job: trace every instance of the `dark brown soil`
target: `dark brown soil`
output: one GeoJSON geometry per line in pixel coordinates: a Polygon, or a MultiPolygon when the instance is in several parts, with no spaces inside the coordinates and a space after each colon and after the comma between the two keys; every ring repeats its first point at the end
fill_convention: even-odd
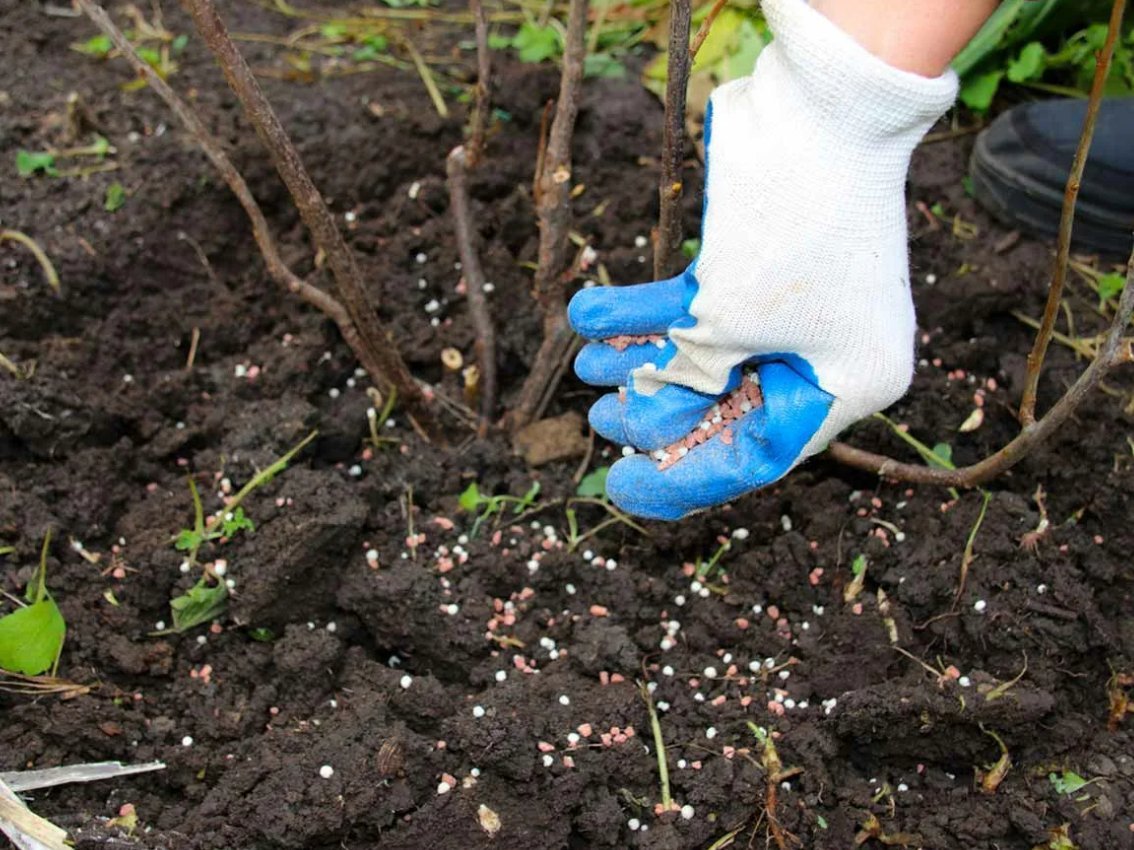
{"type": "MultiPolygon", "coordinates": [[[[21,591],[47,528],[56,532],[48,579],[70,626],[59,675],[94,687],[73,701],[0,695],[0,771],[106,759],[166,761],[160,774],[35,793],[34,809],[70,829],[79,847],[216,848],[707,848],[737,828],[735,847],[769,845],[764,773],[749,721],[771,729],[788,778],[774,814],[796,848],[848,848],[874,815],[886,840],[914,847],[1031,850],[1063,823],[1083,850],[1134,847],[1134,719],[1108,732],[1108,679],[1134,670],[1129,376],[1117,376],[1052,443],[994,485],[965,588],[954,606],[962,555],[982,497],[887,484],[818,458],[771,490],[675,525],[650,524],[648,538],[617,524],[568,552],[562,504],[469,539],[473,518],[457,511],[457,495],[475,479],[483,492],[522,494],[538,479],[543,502],[572,495],[576,460],[529,471],[498,437],[447,454],[420,443],[399,413],[383,434],[402,442],[365,458],[367,386],[330,322],[272,288],[237,205],[151,92],[123,92],[124,65],[94,61],[67,49],[94,32],[84,21],[51,14],[59,5],[1,0],[0,147],[2,224],[34,235],[59,268],[64,294],[54,298],[23,248],[0,245],[0,353],[37,369],[29,381],[0,372],[0,540],[5,592],[21,591]],[[192,520],[185,473],[193,472],[212,511],[221,476],[239,485],[315,427],[321,436],[296,464],[248,501],[257,529],[205,554],[226,559],[236,594],[225,618],[184,635],[151,635],[190,581],[169,538],[192,520]],[[73,91],[117,150],[118,170],[81,179],[15,178],[14,152],[63,144],[62,114],[73,91]],[[635,679],[655,685],[674,798],[691,816],[653,814],[660,792],[650,724],[635,679]],[[705,597],[684,570],[738,531],[705,597]],[[996,733],[1014,762],[996,793],[983,793],[973,775],[999,758],[996,733]],[[1044,487],[1053,529],[1029,552],[1019,541],[1039,523],[1035,488],[1044,487]],[[141,825],[131,838],[104,823],[125,803],[135,804],[141,825]],[[1060,794],[1047,777],[1070,769],[1093,782],[1075,795],[1060,794]],[[843,601],[857,554],[870,563],[860,595],[843,601]],[[116,179],[130,192],[122,210],[104,211],[105,188],[116,179]],[[413,531],[426,537],[410,557],[406,498],[412,487],[413,531]],[[103,558],[93,565],[66,544],[69,537],[103,558]],[[499,815],[500,832],[488,836],[482,805],[499,815]],[[568,736],[586,723],[593,732],[572,749],[568,736]],[[185,366],[195,328],[201,337],[192,369],[185,366]]],[[[417,375],[455,390],[438,356],[449,345],[471,354],[443,180],[445,153],[462,138],[463,108],[440,120],[414,73],[387,69],[307,85],[268,78],[263,83],[337,215],[354,214],[345,229],[417,375]]],[[[1030,333],[1010,312],[1039,313],[1051,247],[1022,237],[1015,244],[965,196],[961,183],[970,136],[922,147],[912,168],[910,220],[924,362],[909,396],[890,413],[926,443],[951,442],[958,461],[970,461],[1010,437],[1030,333]],[[986,421],[976,432],[957,433],[984,386],[986,421]],[[953,236],[952,215],[977,226],[974,239],[953,236]],[[934,229],[914,203],[945,207],[934,229]]],[[[543,102],[556,91],[555,70],[503,62],[497,103],[506,113],[473,190],[500,329],[505,394],[514,394],[539,340],[527,293],[536,235],[528,189],[543,102]]],[[[577,224],[617,282],[646,280],[645,251],[633,243],[654,221],[660,105],[631,81],[589,81],[576,142],[577,224]]],[[[245,171],[293,267],[322,281],[296,215],[199,40],[191,39],[172,82],[195,101],[245,171]]],[[[230,10],[238,30],[286,34],[291,21],[244,2],[230,10]]],[[[882,423],[863,424],[852,437],[857,445],[912,454],[882,423]]],[[[1080,368],[1068,350],[1055,348],[1043,403],[1080,368]]],[[[455,49],[468,33],[436,26],[425,36],[435,54],[455,49]]],[[[567,380],[556,410],[583,410],[594,393],[567,380]]],[[[245,44],[259,69],[284,69],[277,47],[245,44]]],[[[163,3],[167,27],[190,31],[176,4],[163,3]]],[[[599,507],[580,508],[583,531],[606,518],[599,507]]],[[[1071,299],[1082,328],[1092,326],[1088,301],[1071,299]]],[[[459,51],[452,66],[467,79],[471,56],[459,51]]]]}

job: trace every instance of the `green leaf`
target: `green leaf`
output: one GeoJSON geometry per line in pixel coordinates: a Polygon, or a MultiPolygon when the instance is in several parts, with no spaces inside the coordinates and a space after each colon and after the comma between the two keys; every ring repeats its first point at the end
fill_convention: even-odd
{"type": "Polygon", "coordinates": [[[1004,70],[995,70],[966,78],[962,85],[960,92],[960,99],[971,109],[978,112],[983,112],[989,109],[1004,75],[1004,70]]]}
{"type": "Polygon", "coordinates": [[[59,173],[55,167],[55,158],[53,154],[46,152],[35,152],[19,149],[16,156],[16,166],[18,175],[23,178],[27,178],[39,172],[55,177],[59,173]]]}
{"type": "Polygon", "coordinates": [[[602,466],[597,468],[582,479],[576,489],[576,495],[582,497],[605,498],[606,492],[605,487],[610,468],[609,466],[602,466]]]}
{"type": "Polygon", "coordinates": [[[1047,54],[1041,42],[1033,41],[1024,46],[1018,55],[1007,67],[1006,76],[1008,80],[1014,83],[1019,83],[1039,79],[1046,66],[1047,54]]]}
{"type": "Polygon", "coordinates": [[[248,634],[250,638],[258,642],[273,642],[276,638],[275,633],[270,629],[266,627],[249,628],[248,634]]]}
{"type": "Polygon", "coordinates": [[[1067,795],[1073,794],[1089,784],[1088,780],[1073,771],[1065,770],[1061,774],[1053,773],[1049,773],[1048,778],[1056,792],[1060,794],[1067,795]]]}
{"type": "Polygon", "coordinates": [[[828,823],[826,819],[821,815],[816,815],[816,820],[817,824],[820,828],[824,830],[828,829],[828,823]]]}
{"type": "Polygon", "coordinates": [[[459,507],[463,510],[470,513],[475,513],[481,504],[487,500],[482,497],[480,493],[476,482],[474,481],[463,491],[459,497],[459,507]]]}
{"type": "Polygon", "coordinates": [[[931,450],[932,458],[927,458],[927,462],[931,465],[946,469],[955,469],[952,457],[952,448],[950,444],[946,443],[937,443],[931,450]]]}
{"type": "Polygon", "coordinates": [[[1121,294],[1125,287],[1126,281],[1125,277],[1117,273],[1109,273],[1101,276],[1098,280],[1098,294],[1101,302],[1116,298],[1121,294]]]}
{"type": "Polygon", "coordinates": [[[109,212],[115,212],[123,206],[126,200],[126,193],[122,184],[116,181],[110,184],[107,188],[104,203],[104,208],[109,212]]]}
{"type": "Polygon", "coordinates": [[[109,55],[113,47],[113,44],[108,36],[100,34],[93,37],[84,42],[72,44],[71,49],[89,56],[100,58],[104,58],[109,55]]]}
{"type": "Polygon", "coordinates": [[[336,22],[329,22],[320,26],[320,34],[325,38],[331,40],[336,40],[341,39],[348,34],[348,29],[346,25],[336,22]]]}
{"type": "Polygon", "coordinates": [[[963,79],[976,67],[991,59],[1005,49],[1009,49],[1036,34],[1043,22],[1059,4],[1068,5],[1062,0],[1007,0],[1000,4],[977,34],[953,60],[952,67],[963,79]]]}
{"type": "Polygon", "coordinates": [[[174,539],[174,548],[181,551],[192,551],[200,547],[204,541],[204,535],[192,529],[182,529],[174,539]]]}
{"type": "Polygon", "coordinates": [[[861,576],[866,570],[868,565],[867,558],[862,554],[857,555],[852,563],[851,568],[852,575],[856,577],[861,576]]]}
{"type": "Polygon", "coordinates": [[[512,46],[516,49],[520,61],[528,63],[537,63],[553,58],[560,53],[562,48],[559,34],[557,30],[551,26],[542,27],[530,22],[524,22],[512,40],[512,46]]]}
{"type": "Polygon", "coordinates": [[[156,69],[161,64],[161,56],[159,51],[153,48],[145,47],[137,47],[136,51],[141,59],[156,69]]]}
{"type": "Polygon", "coordinates": [[[186,34],[181,34],[174,38],[171,43],[171,47],[174,53],[180,53],[187,45],[190,37],[186,34]]]}
{"type": "Polygon", "coordinates": [[[614,58],[608,53],[596,53],[586,55],[584,62],[584,76],[594,78],[619,79],[626,77],[626,69],[623,63],[614,58]]]}
{"type": "Polygon", "coordinates": [[[213,619],[222,614],[226,607],[228,592],[225,583],[211,585],[204,578],[182,595],[170,600],[174,630],[181,632],[213,619]]]}
{"type": "Polygon", "coordinates": [[[700,250],[701,242],[699,238],[691,238],[683,241],[681,247],[682,252],[685,257],[690,260],[695,259],[700,250]]]}
{"type": "Polygon", "coordinates": [[[66,632],[65,622],[54,600],[48,597],[33,604],[15,611],[0,619],[0,669],[31,676],[41,674],[53,668],[61,652],[66,632]]]}
{"type": "Polygon", "coordinates": [[[100,135],[96,135],[95,140],[87,147],[86,152],[100,158],[104,157],[111,151],[111,146],[108,139],[100,135]]]}
{"type": "Polygon", "coordinates": [[[488,39],[488,45],[490,49],[501,50],[511,48],[513,43],[513,37],[494,32],[489,34],[488,39]]]}
{"type": "Polygon", "coordinates": [[[746,724],[753,735],[761,744],[765,744],[768,738],[768,732],[766,728],[758,725],[751,721],[746,721],[746,724]]]}
{"type": "Polygon", "coordinates": [[[360,47],[353,52],[352,59],[357,62],[375,61],[381,57],[386,51],[388,46],[388,42],[386,38],[380,35],[372,35],[366,37],[360,47]]]}
{"type": "Polygon", "coordinates": [[[251,519],[245,515],[243,508],[238,506],[234,511],[226,512],[222,518],[222,523],[221,536],[228,538],[232,538],[237,533],[242,530],[255,531],[255,526],[251,519]]]}

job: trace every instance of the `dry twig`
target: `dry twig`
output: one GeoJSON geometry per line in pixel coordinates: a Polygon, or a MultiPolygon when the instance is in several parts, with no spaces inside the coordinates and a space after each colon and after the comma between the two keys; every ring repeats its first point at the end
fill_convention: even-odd
{"type": "Polygon", "coordinates": [[[575,340],[566,316],[566,287],[569,268],[569,244],[571,173],[571,145],[578,108],[586,48],[585,44],[587,0],[571,0],[559,96],[534,188],[540,235],[534,290],[543,318],[543,340],[511,418],[512,427],[516,430],[541,415],[560,380],[575,340]]]}
{"type": "Polygon", "coordinates": [[[1035,423],[1035,407],[1039,379],[1058,313],[1068,266],[1075,208],[1105,86],[1125,10],[1126,0],[1114,0],[1106,40],[1096,59],[1096,68],[1081,134],[1066,184],[1053,271],[1041,327],[1028,357],[1025,384],[1019,412],[1020,423],[1025,427],[1035,423]]]}
{"type": "Polygon", "coordinates": [[[90,0],[76,0],[80,8],[107,35],[136,71],[178,116],[239,200],[251,222],[257,244],[273,279],[334,319],[345,340],[374,379],[394,386],[410,413],[427,432],[437,434],[431,407],[401,358],[388,331],[380,324],[363,287],[360,271],[319,194],[304,169],[295,150],[247,66],[229,38],[210,0],[185,0],[203,38],[208,43],[268,149],[318,247],[326,254],[343,302],[297,278],[281,260],[263,215],[240,175],[194,113],[136,52],[99,4],[90,0]]]}
{"type": "Polygon", "coordinates": [[[684,158],[686,98],[692,58],[690,39],[692,0],[672,0],[671,5],[663,143],[659,189],[660,208],[658,229],[655,237],[654,266],[654,280],[661,280],[669,277],[677,271],[675,264],[681,257],[682,228],[680,203],[683,191],[682,166],[684,158]]]}
{"type": "Polygon", "coordinates": [[[61,294],[61,286],[58,274],[52,262],[45,252],[34,239],[22,232],[3,228],[0,232],[0,243],[7,241],[13,241],[22,245],[31,252],[43,271],[48,284],[57,295],[61,294]]]}
{"type": "Polygon", "coordinates": [[[33,813],[4,782],[0,780],[0,831],[6,835],[19,850],[69,850],[66,831],[33,813]]]}

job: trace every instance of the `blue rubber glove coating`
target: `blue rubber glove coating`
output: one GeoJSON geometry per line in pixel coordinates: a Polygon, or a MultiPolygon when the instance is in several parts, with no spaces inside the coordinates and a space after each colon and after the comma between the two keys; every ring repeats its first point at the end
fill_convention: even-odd
{"type": "Polygon", "coordinates": [[[581,290],[568,305],[568,318],[577,333],[591,341],[578,354],[574,363],[576,373],[581,380],[596,386],[626,386],[632,371],[648,363],[658,363],[664,350],[652,342],[630,345],[621,352],[601,340],[622,336],[665,335],[671,325],[687,316],[688,305],[696,291],[696,280],[688,273],[658,282],[622,287],[597,287],[581,290]]]}
{"type": "Polygon", "coordinates": [[[756,369],[765,403],[728,426],[729,442],[722,438],[722,432],[690,450],[688,455],[662,472],[653,458],[639,453],[614,463],[607,478],[607,494],[618,507],[634,515],[652,519],[674,520],[727,501],[781,479],[795,464],[802,450],[826,418],[833,398],[788,363],[781,360],[759,364],[756,369]]]}

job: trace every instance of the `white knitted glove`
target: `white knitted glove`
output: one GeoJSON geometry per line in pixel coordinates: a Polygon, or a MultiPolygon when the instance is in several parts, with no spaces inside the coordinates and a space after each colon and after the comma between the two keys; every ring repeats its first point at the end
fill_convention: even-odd
{"type": "MultiPolygon", "coordinates": [[[[874,56],[802,0],[764,0],[763,11],[776,38],[760,55],[753,76],[719,87],[711,96],[706,123],[705,207],[701,253],[683,277],[687,294],[683,316],[672,316],[664,329],[631,322],[621,334],[668,333],[670,343],[650,362],[633,370],[625,393],[601,398],[590,414],[595,429],[612,440],[654,451],[672,445],[712,417],[711,406],[740,383],[742,364],[785,363],[825,399],[823,417],[780,412],[785,421],[763,423],[754,439],[779,446],[776,463],[764,463],[760,475],[779,477],[799,461],[823,449],[834,436],[855,421],[889,405],[904,394],[912,377],[915,319],[909,288],[904,186],[912,149],[954,100],[958,83],[952,71],[932,79],[895,69],[874,56]]],[[[632,287],[583,291],[570,309],[576,329],[593,340],[619,335],[609,317],[631,312],[632,287]]],[[[658,489],[642,467],[627,487],[658,489]]],[[[582,376],[600,351],[589,345],[576,367],[582,376]]],[[[683,510],[704,505],[706,493],[682,503],[683,510]]],[[[735,485],[750,488],[771,482],[749,477],[735,485]]],[[[612,470],[611,493],[626,489],[612,470]]],[[[639,467],[647,458],[630,458],[639,467]]]]}

